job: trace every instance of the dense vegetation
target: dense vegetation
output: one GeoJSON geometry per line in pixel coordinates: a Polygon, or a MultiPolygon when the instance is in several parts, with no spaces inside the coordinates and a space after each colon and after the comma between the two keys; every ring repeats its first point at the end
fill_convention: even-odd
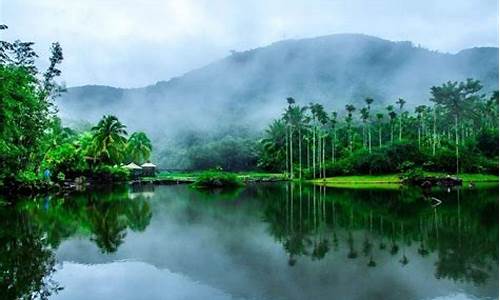
{"type": "MultiPolygon", "coordinates": [[[[62,47],[57,43],[52,44],[49,68],[41,74],[35,66],[36,54],[33,49],[33,43],[17,41],[12,43],[1,40],[0,47],[0,178],[0,189],[7,190],[13,188],[32,188],[47,185],[52,181],[63,181],[81,176],[99,180],[113,180],[126,178],[129,173],[118,165],[130,161],[143,162],[149,158],[152,148],[151,142],[143,132],[133,133],[127,140],[127,133],[123,124],[115,116],[104,116],[96,126],[80,132],[62,126],[60,119],[56,115],[57,110],[52,101],[65,89],[54,81],[61,73],[57,66],[63,61],[62,47]]],[[[5,30],[7,26],[1,25],[0,29],[5,30]]]]}
{"type": "Polygon", "coordinates": [[[337,112],[327,113],[322,105],[315,103],[305,106],[297,105],[292,97],[287,99],[288,104],[281,118],[274,121],[267,129],[261,144],[260,166],[268,170],[287,172],[291,178],[323,178],[336,175],[393,173],[417,168],[432,171],[448,172],[453,174],[462,172],[491,173],[498,173],[498,91],[488,95],[481,94],[482,86],[478,80],[469,79],[464,82],[448,82],[431,88],[431,98],[432,106],[418,105],[412,114],[405,107],[406,101],[400,97],[393,105],[389,105],[383,110],[374,111],[374,99],[366,97],[364,106],[359,109],[348,103],[343,114],[337,112]]]}
{"type": "MultiPolygon", "coordinates": [[[[347,99],[358,108],[362,106],[367,95],[375,99],[374,105],[385,107],[401,96],[407,100],[406,108],[426,103],[429,87],[450,80],[460,81],[470,77],[480,80],[486,93],[498,89],[498,48],[477,48],[467,49],[454,54],[446,54],[413,45],[409,42],[394,42],[360,34],[336,34],[315,38],[287,40],[247,51],[235,52],[224,58],[175,78],[141,88],[128,89],[93,85],[69,88],[58,101],[61,116],[66,119],[96,121],[96,117],[111,111],[116,112],[120,119],[134,128],[145,130],[155,143],[154,161],[160,168],[177,169],[204,169],[210,156],[205,156],[206,150],[211,150],[215,159],[222,147],[226,151],[231,144],[244,145],[244,141],[262,132],[273,116],[278,114],[284,98],[291,95],[304,105],[312,100],[323,105],[329,111],[341,111],[347,99]],[[239,133],[234,127],[245,127],[239,133]],[[200,165],[199,154],[205,163],[200,165]],[[152,109],[157,117],[151,118],[152,109]],[[222,138],[231,142],[221,142],[222,138]],[[196,145],[191,142],[196,138],[196,145]]],[[[220,166],[228,169],[219,162],[213,162],[210,167],[220,166]]],[[[234,156],[239,156],[240,150],[230,152],[234,156]]]]}

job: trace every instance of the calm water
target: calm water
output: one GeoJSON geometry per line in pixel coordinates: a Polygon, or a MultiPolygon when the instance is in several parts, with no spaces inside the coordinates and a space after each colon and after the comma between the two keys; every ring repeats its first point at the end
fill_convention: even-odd
{"type": "Polygon", "coordinates": [[[15,207],[0,207],[0,293],[2,299],[17,299],[34,294],[51,299],[361,299],[498,299],[498,185],[486,186],[472,190],[432,191],[431,195],[444,201],[437,208],[417,189],[351,189],[325,188],[278,183],[254,185],[239,190],[198,192],[185,185],[135,188],[122,186],[111,191],[90,192],[69,196],[46,196],[21,202],[15,207]]]}

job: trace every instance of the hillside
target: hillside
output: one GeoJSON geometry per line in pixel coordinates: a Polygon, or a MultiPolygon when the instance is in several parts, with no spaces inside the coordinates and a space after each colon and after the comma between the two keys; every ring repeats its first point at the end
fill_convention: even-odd
{"type": "Polygon", "coordinates": [[[236,52],[225,58],[167,81],[161,81],[145,88],[123,89],[101,86],[88,86],[69,88],[58,102],[61,115],[66,120],[84,119],[94,121],[104,114],[112,112],[136,129],[144,130],[157,139],[171,139],[188,131],[208,131],[215,128],[229,128],[237,125],[260,129],[271,119],[277,116],[279,110],[284,106],[286,97],[293,96],[302,104],[312,101],[323,103],[328,110],[335,109],[341,111],[347,102],[360,104],[367,95],[375,99],[375,107],[393,103],[399,97],[406,98],[409,107],[428,101],[430,87],[451,80],[462,80],[471,77],[481,80],[485,87],[485,92],[498,88],[498,48],[474,48],[463,50],[456,54],[447,54],[416,47],[409,42],[394,42],[364,35],[340,34],[315,38],[280,41],[265,47],[242,52],[236,52]]]}

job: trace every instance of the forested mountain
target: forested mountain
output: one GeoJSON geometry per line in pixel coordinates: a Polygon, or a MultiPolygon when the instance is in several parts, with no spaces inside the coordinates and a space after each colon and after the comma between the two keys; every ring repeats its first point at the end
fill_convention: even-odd
{"type": "Polygon", "coordinates": [[[285,97],[293,96],[300,105],[313,101],[323,104],[328,111],[337,110],[342,114],[346,103],[361,105],[366,97],[374,98],[374,109],[394,102],[398,97],[405,98],[409,109],[418,104],[427,103],[430,95],[430,87],[451,80],[464,80],[470,77],[480,80],[484,87],[484,92],[498,89],[498,48],[470,48],[451,55],[414,46],[411,42],[394,42],[370,36],[354,34],[338,34],[316,38],[280,41],[265,47],[242,52],[234,52],[225,58],[167,81],[161,81],[143,88],[123,89],[101,86],[86,86],[70,88],[58,101],[60,113],[64,120],[86,120],[95,121],[105,114],[112,113],[129,124],[134,124],[134,130],[144,130],[156,140],[175,139],[179,136],[186,136],[186,131],[206,132],[217,128],[219,133],[231,127],[248,127],[259,131],[285,106],[285,97]]]}

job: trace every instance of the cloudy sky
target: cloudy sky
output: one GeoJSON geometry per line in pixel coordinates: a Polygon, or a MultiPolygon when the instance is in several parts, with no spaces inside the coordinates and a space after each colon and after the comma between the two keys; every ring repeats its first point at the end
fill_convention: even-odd
{"type": "Polygon", "coordinates": [[[46,60],[49,46],[52,41],[58,41],[62,44],[65,56],[63,78],[67,85],[102,84],[124,87],[139,87],[176,76],[225,56],[232,50],[245,50],[262,46],[284,39],[310,37],[338,33],[363,33],[393,40],[409,40],[424,47],[445,52],[456,52],[464,48],[479,46],[498,46],[498,0],[426,0],[412,1],[388,0],[218,0],[0,0],[0,22],[8,25],[10,29],[2,34],[2,39],[18,39],[35,41],[42,60],[46,60]]]}

